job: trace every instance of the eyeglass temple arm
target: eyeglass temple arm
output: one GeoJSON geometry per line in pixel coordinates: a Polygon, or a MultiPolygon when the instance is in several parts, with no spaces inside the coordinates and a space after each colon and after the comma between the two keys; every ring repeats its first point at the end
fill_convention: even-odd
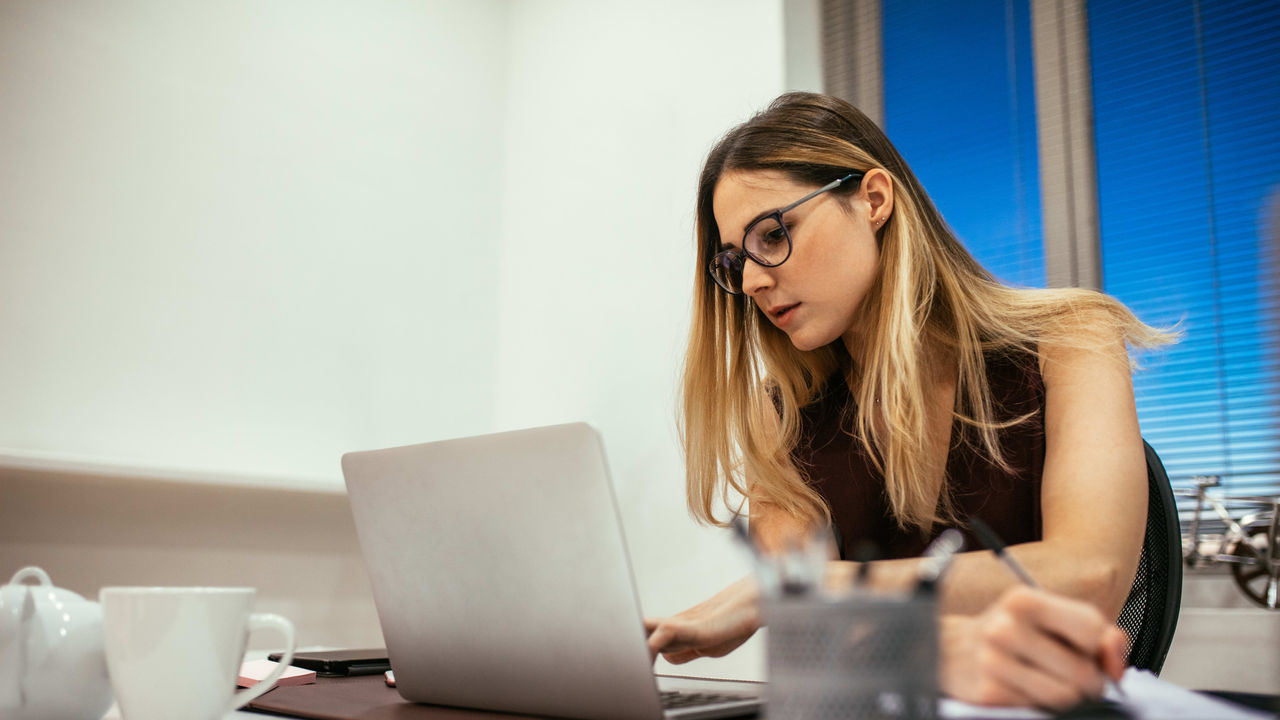
{"type": "Polygon", "coordinates": [[[848,181],[857,175],[861,175],[864,173],[854,172],[835,180],[792,203],[775,211],[776,214],[781,215],[791,210],[816,196],[833,189],[848,181]]]}

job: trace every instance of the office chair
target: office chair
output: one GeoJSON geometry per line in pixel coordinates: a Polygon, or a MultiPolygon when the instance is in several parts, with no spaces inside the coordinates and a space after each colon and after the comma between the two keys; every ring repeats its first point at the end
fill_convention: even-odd
{"type": "Polygon", "coordinates": [[[1182,548],[1180,524],[1175,500],[1167,473],[1154,449],[1144,441],[1148,479],[1149,499],[1145,535],[1137,571],[1131,590],[1119,617],[1118,624],[1130,636],[1128,660],[1130,665],[1159,674],[1172,641],[1180,609],[1182,585],[1182,548]]]}

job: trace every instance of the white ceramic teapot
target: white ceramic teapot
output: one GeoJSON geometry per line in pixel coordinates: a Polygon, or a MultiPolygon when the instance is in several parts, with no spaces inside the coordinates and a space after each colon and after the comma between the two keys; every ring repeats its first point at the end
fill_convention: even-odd
{"type": "Polygon", "coordinates": [[[0,586],[0,718],[7,720],[100,720],[112,703],[112,694],[105,662],[101,607],[68,590],[54,587],[47,573],[38,567],[27,567],[18,571],[7,585],[0,586]],[[28,580],[38,580],[38,585],[22,584],[28,580]]]}

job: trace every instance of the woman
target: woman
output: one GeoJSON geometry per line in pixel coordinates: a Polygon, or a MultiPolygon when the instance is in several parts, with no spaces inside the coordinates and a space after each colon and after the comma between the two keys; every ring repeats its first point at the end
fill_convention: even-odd
{"type": "MultiPolygon", "coordinates": [[[[1130,589],[1142,541],[1148,491],[1126,346],[1152,346],[1169,340],[1112,299],[1089,290],[1019,290],[999,284],[958,242],[900,155],[873,122],[838,98],[793,92],[727,134],[709,154],[700,180],[697,205],[698,266],[692,328],[685,368],[683,433],[689,506],[699,521],[719,524],[712,506],[737,494],[748,499],[753,534],[766,550],[781,548],[829,525],[835,540],[826,578],[847,585],[856,568],[854,547],[875,547],[871,583],[889,590],[913,584],[920,550],[943,530],[980,516],[1010,543],[1009,551],[1051,594],[1009,590],[1018,580],[988,552],[958,555],[942,593],[943,689],[958,697],[985,703],[1063,705],[1100,690],[1099,666],[1115,675],[1123,665],[1124,636],[1112,626],[1130,589]],[[1063,617],[1079,621],[1079,634],[1061,632],[1063,617]],[[947,660],[982,656],[980,663],[947,660]]],[[[650,620],[651,647],[675,662],[728,653],[760,626],[753,581],[747,577],[698,606],[667,620],[650,620]]]]}

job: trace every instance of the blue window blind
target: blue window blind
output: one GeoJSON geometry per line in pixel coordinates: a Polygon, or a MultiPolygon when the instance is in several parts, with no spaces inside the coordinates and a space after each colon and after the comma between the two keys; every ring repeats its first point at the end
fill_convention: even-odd
{"type": "Polygon", "coordinates": [[[1185,336],[1180,344],[1144,357],[1147,370],[1134,376],[1143,433],[1161,455],[1175,485],[1189,486],[1194,475],[1219,475],[1230,495],[1280,493],[1280,419],[1277,369],[1280,365],[1275,246],[1280,238],[1280,2],[1091,0],[1088,9],[1105,289],[1152,324],[1180,324],[1185,336]]]}
{"type": "Polygon", "coordinates": [[[982,264],[1006,282],[1026,286],[1043,286],[1045,279],[1042,241],[1029,0],[884,0],[882,10],[885,129],[961,240],[982,264]]]}

